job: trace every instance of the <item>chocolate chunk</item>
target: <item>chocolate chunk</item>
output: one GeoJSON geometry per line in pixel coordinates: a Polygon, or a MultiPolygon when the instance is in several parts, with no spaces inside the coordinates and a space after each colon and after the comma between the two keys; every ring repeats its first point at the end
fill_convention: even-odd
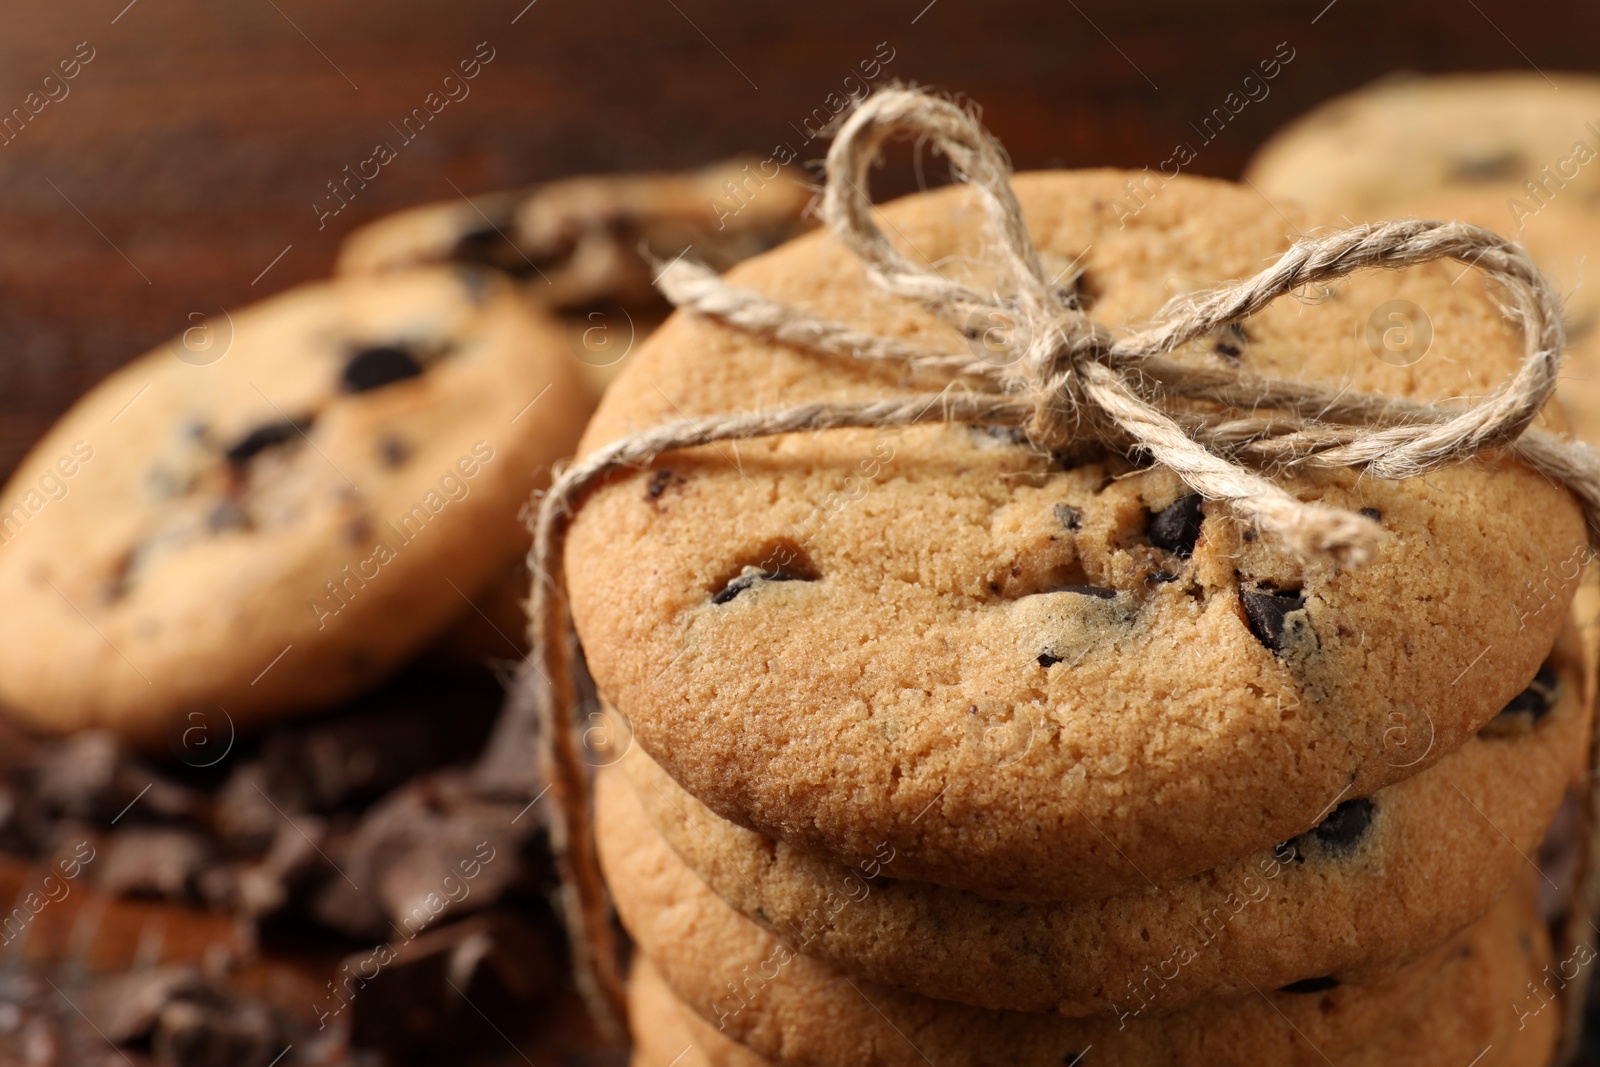
{"type": "Polygon", "coordinates": [[[190,1001],[179,1001],[167,1006],[161,1013],[151,1040],[152,1053],[158,1067],[213,1067],[224,1063],[232,1067],[269,1067],[281,1052],[278,1026],[271,1013],[262,1004],[248,1002],[198,1003],[190,1001]]]}
{"type": "Polygon", "coordinates": [[[42,810],[51,814],[106,823],[125,815],[121,825],[158,819],[169,820],[192,816],[202,808],[202,797],[156,773],[132,754],[110,731],[86,730],[48,748],[38,763],[30,796],[42,810]]]}
{"type": "Polygon", "coordinates": [[[305,433],[311,426],[312,420],[308,417],[264,424],[253,429],[226,450],[224,456],[230,464],[240,467],[265,450],[282,445],[305,433]]]}
{"type": "Polygon", "coordinates": [[[1375,522],[1381,522],[1382,518],[1382,513],[1379,509],[1372,507],[1364,507],[1359,510],[1359,514],[1375,522]]]}
{"type": "Polygon", "coordinates": [[[1199,538],[1203,524],[1202,497],[1198,494],[1187,494],[1151,516],[1148,528],[1148,536],[1152,545],[1165,551],[1171,552],[1183,558],[1190,557],[1199,538]]]}
{"type": "Polygon", "coordinates": [[[816,577],[780,570],[766,571],[750,568],[727,584],[712,597],[712,603],[716,605],[726,604],[758,582],[811,581],[816,577]]]}
{"type": "Polygon", "coordinates": [[[204,1000],[216,995],[197,968],[187,965],[174,964],[102,977],[95,981],[83,999],[85,1016],[96,1020],[96,1027],[108,1041],[124,1044],[138,1040],[153,1031],[161,1012],[169,1005],[180,1000],[204,1000]]]}
{"type": "Polygon", "coordinates": [[[328,878],[311,903],[311,914],[320,922],[357,938],[382,938],[399,929],[416,934],[464,913],[490,906],[521,882],[532,882],[537,865],[523,861],[521,846],[539,831],[537,820],[513,821],[527,804],[522,796],[501,801],[483,798],[463,774],[449,770],[412,779],[364,814],[353,831],[338,842],[337,860],[347,878],[328,878]]]}
{"type": "Polygon", "coordinates": [[[1294,843],[1301,852],[1308,838],[1313,838],[1326,850],[1336,855],[1344,855],[1354,850],[1361,840],[1372,821],[1374,806],[1370,798],[1363,797],[1352,799],[1339,804],[1321,823],[1308,833],[1296,838],[1294,843]]]}
{"type": "Polygon", "coordinates": [[[1054,514],[1056,518],[1066,529],[1074,531],[1079,530],[1081,526],[1081,511],[1077,508],[1064,503],[1056,503],[1054,507],[1054,514]]]}
{"type": "Polygon", "coordinates": [[[1251,631],[1264,646],[1273,651],[1282,651],[1287,644],[1289,615],[1302,609],[1305,603],[1303,595],[1298,592],[1288,592],[1241,589],[1239,594],[1251,631]]]}
{"type": "Polygon", "coordinates": [[[491,262],[491,255],[500,251],[501,244],[509,245],[509,242],[500,228],[492,224],[486,225],[463,233],[457,240],[452,252],[451,258],[462,262],[485,263],[491,262]]]}
{"type": "Polygon", "coordinates": [[[205,839],[193,832],[174,828],[130,827],[110,835],[99,875],[99,888],[117,894],[160,897],[175,900],[189,900],[200,875],[211,859],[211,848],[205,839]]]}
{"type": "Polygon", "coordinates": [[[1040,667],[1047,669],[1057,663],[1062,662],[1062,658],[1054,656],[1048,653],[1042,653],[1037,657],[1037,661],[1040,667]]]}
{"type": "Polygon", "coordinates": [[[671,482],[673,475],[672,470],[661,470],[653,473],[648,483],[647,492],[649,499],[658,500],[666,490],[671,482]]]}
{"type": "Polygon", "coordinates": [[[450,762],[470,758],[485,741],[498,710],[499,688],[490,678],[466,678],[451,672],[415,668],[347,705],[340,716],[322,722],[282,727],[269,733],[261,746],[261,787],[283,810],[332,813],[340,809],[366,806],[417,774],[450,762]]]}
{"type": "MultiPolygon", "coordinates": [[[[514,224],[508,220],[501,226],[489,225],[464,233],[457,241],[450,256],[454,261],[493,268],[517,278],[523,278],[539,273],[539,263],[551,264],[555,258],[529,257],[515,244],[507,232],[514,224]]],[[[570,252],[570,240],[561,250],[560,256],[570,252]]]]}
{"type": "Polygon", "coordinates": [[[1299,994],[1310,994],[1323,992],[1339,987],[1341,982],[1330,976],[1305,979],[1291,983],[1280,988],[1280,992],[1299,994]]]}
{"type": "Polygon", "coordinates": [[[327,822],[316,816],[298,813],[291,819],[280,817],[270,848],[259,861],[239,867],[228,880],[226,888],[231,897],[225,903],[239,917],[265,924],[282,917],[291,906],[309,897],[316,887],[328,878],[331,866],[325,850],[330,843],[327,822]]]}
{"type": "Polygon", "coordinates": [[[1067,585],[1054,588],[1048,591],[1052,593],[1069,593],[1103,599],[1116,599],[1119,594],[1116,589],[1091,585],[1067,585]]]}
{"type": "Polygon", "coordinates": [[[325,1000],[328,1010],[350,1009],[350,1043],[358,1047],[381,1048],[405,1062],[462,1062],[481,1047],[503,1047],[500,1031],[550,988],[556,976],[556,955],[546,934],[510,912],[496,910],[408,938],[403,930],[377,949],[365,949],[347,958],[336,974],[335,988],[351,990],[347,1000],[332,993],[325,1000]]]}
{"type": "Polygon", "coordinates": [[[358,393],[369,391],[399,381],[419,376],[423,373],[423,366],[410,351],[394,344],[366,348],[357,352],[347,361],[341,377],[341,386],[345,392],[358,393]]]}

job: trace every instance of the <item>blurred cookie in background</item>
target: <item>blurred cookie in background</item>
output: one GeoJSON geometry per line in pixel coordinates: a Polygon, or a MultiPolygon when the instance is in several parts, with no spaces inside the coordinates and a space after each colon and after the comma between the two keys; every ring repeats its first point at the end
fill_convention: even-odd
{"type": "Polygon", "coordinates": [[[428,263],[459,262],[489,266],[521,281],[530,299],[567,315],[569,347],[594,382],[604,387],[633,343],[656,326],[669,309],[653,288],[653,262],[687,253],[720,272],[809,228],[802,216],[812,192],[771,160],[733,159],[688,172],[583,176],[554,181],[516,192],[502,192],[420,206],[379,219],[346,238],[335,269],[342,274],[370,274],[428,263]]]}
{"type": "Polygon", "coordinates": [[[1600,248],[1600,78],[1590,75],[1520,72],[1389,78],[1324,104],[1283,129],[1257,152],[1245,176],[1270,198],[1291,198],[1310,207],[1314,218],[1331,225],[1406,217],[1461,219],[1523,242],[1565,300],[1570,358],[1559,394],[1581,436],[1600,439],[1600,342],[1600,289],[1586,278],[1589,251],[1600,248]]]}
{"type": "Polygon", "coordinates": [[[76,404],[19,467],[0,499],[0,589],[12,609],[0,630],[0,706],[35,729],[60,733],[98,725],[145,746],[167,747],[188,713],[225,714],[239,730],[337,700],[371,686],[447,629],[524,551],[528,533],[517,515],[554,462],[569,453],[589,413],[592,394],[568,356],[560,323],[521,298],[507,280],[482,268],[435,267],[307,285],[207,324],[206,345],[176,338],[108,378],[76,404]]]}

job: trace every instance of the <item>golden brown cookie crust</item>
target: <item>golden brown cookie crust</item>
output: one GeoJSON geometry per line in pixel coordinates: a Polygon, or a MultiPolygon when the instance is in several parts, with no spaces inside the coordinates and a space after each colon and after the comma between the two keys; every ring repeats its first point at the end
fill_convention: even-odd
{"type": "Polygon", "coordinates": [[[620,917],[642,951],[685,1004],[729,1037],[782,1067],[822,1067],[843,1062],[912,1067],[932,1061],[943,1067],[978,1067],[999,1061],[1024,1067],[1059,1067],[1092,1046],[1096,1062],[1112,1065],[1300,1064],[1320,1061],[1314,1049],[1340,1063],[1460,1065],[1491,1043],[1509,1048],[1538,1037],[1520,1037],[1512,1006],[1550,958],[1548,939],[1538,914],[1531,872],[1523,875],[1487,917],[1416,964],[1377,975],[1362,986],[1347,985],[1316,993],[1256,994],[1144,1019],[1066,1019],[1053,1015],[976,1009],[844,977],[823,963],[803,955],[732,910],[692,873],[654,831],[631,788],[615,767],[603,769],[597,779],[600,854],[620,917]],[[1387,1058],[1362,1059],[1363,1044],[1381,1044],[1387,1058]]]}
{"type": "MultiPolygon", "coordinates": [[[[1368,794],[1455,750],[1529,681],[1558,633],[1573,584],[1556,569],[1586,543],[1572,498],[1517,464],[1489,458],[1401,484],[1339,473],[1290,481],[1295,492],[1337,507],[1376,509],[1390,537],[1376,563],[1358,572],[1300,568],[1209,504],[1190,559],[1154,547],[1150,518],[1184,493],[1172,476],[1109,460],[1066,470],[998,436],[951,425],[795,435],[677,452],[594,493],[574,521],[565,561],[574,617],[599,688],[630,716],[647,751],[720,816],[851,865],[888,843],[904,875],[1012,900],[1089,899],[1202,871],[1306,831],[1341,793],[1368,794]],[[1307,606],[1282,650],[1254,635],[1240,588],[1254,595],[1298,590],[1307,606]],[[747,566],[816,580],[750,582],[719,604],[747,566]],[[1114,600],[1048,590],[1082,584],[1117,589],[1114,600]],[[1012,733],[997,755],[985,738],[1012,733]],[[1431,720],[1431,748],[1416,732],[1431,720]]],[[[1522,343],[1468,273],[1435,263],[1403,273],[1352,277],[1313,307],[1286,300],[1189,358],[1430,400],[1492,386],[1518,362],[1522,343]],[[1359,326],[1395,298],[1428,308],[1435,356],[1398,368],[1366,349],[1359,326]]],[[[1172,182],[1137,215],[1120,220],[1112,205],[1130,177],[1117,171],[1020,175],[1015,184],[1036,242],[1111,327],[1147,318],[1168,296],[1255,272],[1287,244],[1287,224],[1247,189],[1201,179],[1172,182]]],[[[914,391],[876,373],[751,339],[710,321],[679,313],[648,341],[604,401],[583,442],[586,451],[642,428],[695,415],[914,391]]],[[[816,234],[737,268],[732,281],[842,320],[946,350],[967,342],[923,312],[880,295],[831,236],[816,234]]],[[[893,203],[883,213],[909,252],[962,272],[978,253],[979,212],[964,189],[950,189],[893,203]]]]}
{"type": "Polygon", "coordinates": [[[633,962],[628,983],[628,1018],[634,1045],[630,1061],[631,1067],[767,1067],[768,1061],[727,1038],[682,1004],[646,958],[638,955],[633,962]]]}

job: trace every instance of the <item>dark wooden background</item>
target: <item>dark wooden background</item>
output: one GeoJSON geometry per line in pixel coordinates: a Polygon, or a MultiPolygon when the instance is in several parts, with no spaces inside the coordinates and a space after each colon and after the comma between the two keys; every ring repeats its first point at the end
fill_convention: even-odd
{"type": "Polygon", "coordinates": [[[767,153],[884,41],[895,53],[884,74],[969,94],[1020,166],[1155,165],[1282,40],[1295,49],[1295,61],[1192,164],[1193,173],[1232,176],[1272,129],[1325,98],[1397,69],[1594,68],[1600,61],[1600,6],[1583,0],[1443,0],[1433,3],[1363,0],[1213,3],[1095,0],[835,0],[789,5],[743,0],[535,0],[260,0],[6,0],[0,12],[0,117],[7,114],[83,41],[96,51],[61,101],[48,105],[0,154],[0,471],[7,471],[61,410],[106,372],[183,329],[191,313],[231,308],[328,271],[340,236],[359,223],[405,205],[479,191],[578,172],[685,166],[740,152],[767,153]],[[464,101],[451,105],[321,232],[312,205],[346,164],[353,165],[483,40],[496,52],[464,101]]]}

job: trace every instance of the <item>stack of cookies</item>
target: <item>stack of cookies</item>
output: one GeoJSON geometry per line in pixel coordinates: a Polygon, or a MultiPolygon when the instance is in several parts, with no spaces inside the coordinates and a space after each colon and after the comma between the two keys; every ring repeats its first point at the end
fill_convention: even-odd
{"type": "MultiPolygon", "coordinates": [[[[597,689],[632,730],[599,760],[596,816],[600,855],[618,914],[637,945],[631,998],[637,1064],[939,1064],[1549,1064],[1562,1026],[1558,992],[1592,957],[1553,948],[1537,897],[1558,878],[1529,859],[1587,764],[1592,685],[1567,620],[1588,535],[1576,500],[1508,455],[1400,482],[1340,471],[1283,476],[1294,496],[1367,515],[1386,533],[1378,560],[1360,569],[1301,564],[1165,470],[1093,448],[1043,456],[1014,433],[943,424],[777,436],[671,452],[593,492],[573,521],[563,560],[573,615],[597,689]]],[[[1283,301],[1174,355],[1188,363],[1430,401],[1485,391],[1516,367],[1524,345],[1475,274],[1442,261],[1396,273],[1355,274],[1306,303],[1283,301]],[[1396,300],[1427,311],[1431,356],[1401,367],[1367,346],[1364,323],[1396,300]]],[[[1254,273],[1319,219],[1273,213],[1250,188],[1179,178],[1134,201],[1135,175],[1108,171],[1022,175],[1013,182],[1042,263],[1068,301],[1111,329],[1146,320],[1170,298],[1254,273]]],[[[916,393],[916,386],[863,362],[829,359],[680,312],[642,347],[600,404],[581,452],[678,418],[916,393]]],[[[729,281],[833,321],[937,351],[989,350],[916,306],[884,295],[832,234],[813,234],[734,269],[729,281]]],[[[882,209],[899,253],[982,291],[989,286],[979,201],[962,186],[904,199],[882,209]]],[[[1551,408],[1538,425],[1562,433],[1565,415],[1551,408]]]]}

